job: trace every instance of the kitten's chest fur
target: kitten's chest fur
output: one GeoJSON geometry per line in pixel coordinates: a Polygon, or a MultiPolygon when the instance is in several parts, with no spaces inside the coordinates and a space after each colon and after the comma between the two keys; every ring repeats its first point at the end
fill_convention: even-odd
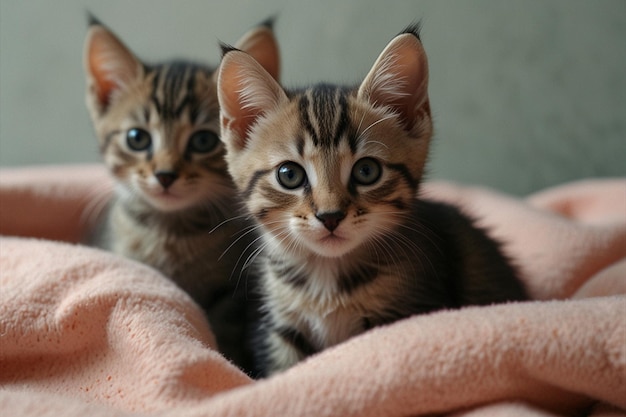
{"type": "Polygon", "coordinates": [[[372,327],[393,322],[402,318],[446,308],[456,308],[467,305],[482,305],[524,298],[524,291],[513,269],[501,253],[498,244],[489,238],[456,208],[440,203],[415,200],[412,217],[393,235],[383,237],[378,245],[366,245],[345,256],[335,259],[301,259],[293,252],[278,257],[275,250],[265,259],[264,288],[270,320],[274,329],[293,328],[304,337],[311,351],[318,351],[339,343],[372,327]]]}
{"type": "Polygon", "coordinates": [[[365,300],[357,295],[341,291],[337,283],[342,275],[349,272],[351,268],[342,265],[338,262],[319,259],[304,262],[296,257],[287,256],[281,259],[271,257],[266,259],[264,287],[270,311],[274,319],[286,327],[298,322],[298,328],[313,345],[316,350],[336,344],[362,331],[362,314],[374,306],[364,304],[365,300]]]}
{"type": "Polygon", "coordinates": [[[204,306],[209,305],[212,299],[231,284],[231,276],[237,279],[237,248],[228,249],[242,224],[237,221],[226,222],[223,226],[215,228],[220,221],[218,216],[205,210],[195,209],[180,213],[160,213],[153,210],[130,207],[121,199],[116,199],[112,205],[107,219],[104,246],[116,253],[147,264],[157,269],[187,292],[200,304],[204,306]]]}

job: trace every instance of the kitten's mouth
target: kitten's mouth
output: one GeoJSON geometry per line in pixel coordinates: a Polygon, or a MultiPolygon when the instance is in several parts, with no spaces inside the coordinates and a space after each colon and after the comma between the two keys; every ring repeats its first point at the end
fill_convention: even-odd
{"type": "Polygon", "coordinates": [[[344,242],[348,239],[346,239],[331,232],[327,235],[318,240],[322,243],[327,243],[334,244],[344,242]]]}
{"type": "Polygon", "coordinates": [[[312,241],[310,247],[313,251],[320,255],[325,257],[336,258],[342,256],[352,248],[352,246],[349,239],[335,233],[331,232],[312,241]]]}
{"type": "Polygon", "coordinates": [[[166,211],[174,211],[186,208],[190,203],[189,199],[185,198],[182,196],[169,190],[162,189],[160,190],[152,190],[147,193],[148,200],[150,204],[159,210],[166,211]]]}
{"type": "Polygon", "coordinates": [[[151,192],[150,194],[152,198],[159,200],[168,201],[177,200],[181,197],[177,195],[168,190],[164,189],[160,190],[155,192],[151,192]]]}

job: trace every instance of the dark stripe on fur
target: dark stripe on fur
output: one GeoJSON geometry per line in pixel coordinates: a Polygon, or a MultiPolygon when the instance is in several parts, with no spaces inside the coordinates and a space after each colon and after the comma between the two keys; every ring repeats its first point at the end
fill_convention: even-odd
{"type": "Polygon", "coordinates": [[[406,202],[401,198],[395,198],[397,199],[389,200],[383,200],[382,202],[390,205],[397,209],[402,211],[407,210],[408,206],[406,202]]]}
{"type": "Polygon", "coordinates": [[[377,202],[386,198],[397,191],[398,183],[400,181],[398,177],[390,179],[375,189],[368,192],[364,195],[368,200],[372,200],[377,202]]]}
{"type": "MultiPolygon", "coordinates": [[[[199,113],[198,105],[198,101],[194,92],[196,85],[196,76],[195,71],[188,77],[186,89],[186,96],[185,101],[189,106],[189,117],[192,124],[196,126],[199,113]]],[[[182,103],[181,105],[181,112],[182,110],[182,103]]]]}
{"type": "Polygon", "coordinates": [[[288,206],[293,205],[298,199],[298,197],[290,194],[282,193],[278,191],[274,188],[265,184],[260,187],[260,191],[264,196],[268,200],[272,202],[274,206],[283,209],[288,206]]]}
{"type": "Polygon", "coordinates": [[[152,85],[151,100],[155,107],[158,114],[162,114],[162,106],[156,94],[160,81],[161,75],[160,71],[156,70],[154,72],[154,77],[152,81],[152,85]]]}
{"type": "Polygon", "coordinates": [[[280,328],[275,330],[278,335],[284,340],[302,353],[306,356],[314,355],[318,351],[300,332],[295,329],[291,328],[280,328]]]}
{"type": "Polygon", "coordinates": [[[111,143],[113,137],[118,134],[122,133],[122,131],[118,129],[107,133],[104,139],[102,146],[100,147],[100,151],[103,153],[107,150],[111,143]]]}
{"type": "Polygon", "coordinates": [[[144,120],[146,124],[149,124],[150,120],[150,116],[151,114],[150,110],[148,106],[144,106],[143,111],[144,120]]]}
{"type": "Polygon", "coordinates": [[[129,154],[125,151],[117,146],[113,149],[113,154],[118,158],[122,160],[125,164],[129,164],[134,162],[138,159],[137,158],[134,154],[129,154]]]}
{"type": "Polygon", "coordinates": [[[299,102],[299,110],[301,119],[304,127],[306,131],[311,137],[315,146],[318,146],[319,142],[319,139],[316,132],[311,123],[308,112],[309,108],[309,100],[306,95],[301,95],[299,102]]]}
{"type": "Polygon", "coordinates": [[[163,91],[164,95],[163,112],[163,117],[165,118],[174,119],[178,117],[176,113],[176,104],[177,94],[180,90],[185,72],[185,68],[184,68],[174,64],[165,72],[165,78],[163,91]]]}
{"type": "Polygon", "coordinates": [[[269,268],[282,280],[286,283],[297,288],[303,288],[307,282],[307,277],[303,274],[298,272],[296,266],[287,263],[280,259],[273,257],[269,257],[269,268]]]}
{"type": "Polygon", "coordinates": [[[200,104],[196,98],[195,90],[196,86],[196,74],[199,72],[205,73],[208,78],[212,72],[211,68],[196,63],[181,61],[173,61],[166,64],[162,64],[154,67],[155,76],[153,80],[153,88],[151,99],[155,106],[159,115],[164,119],[169,120],[176,120],[180,118],[183,112],[187,109],[189,110],[190,119],[193,124],[197,124],[200,113],[200,104]],[[162,97],[160,101],[157,95],[157,90],[162,92],[162,97]],[[160,90],[159,85],[162,80],[162,85],[160,90]],[[181,91],[184,91],[184,95],[181,95],[181,91]]]}
{"type": "MultiPolygon", "coordinates": [[[[334,140],[334,145],[338,147],[340,140],[348,128],[350,124],[350,120],[348,114],[348,106],[346,96],[341,92],[339,92],[339,98],[340,114],[337,128],[336,128],[334,140]]],[[[356,152],[356,146],[349,142],[351,150],[353,154],[356,152]]]]}
{"type": "Polygon", "coordinates": [[[348,142],[352,155],[355,155],[357,150],[357,136],[351,129],[350,133],[348,135],[348,142]]]}
{"type": "Polygon", "coordinates": [[[298,154],[302,157],[304,157],[304,153],[305,141],[303,137],[302,136],[298,136],[296,139],[296,143],[298,154]]]}
{"type": "Polygon", "coordinates": [[[411,188],[411,189],[416,190],[418,185],[418,180],[412,177],[410,172],[406,165],[402,164],[386,164],[387,167],[401,174],[411,188]]]}
{"type": "Polygon", "coordinates": [[[267,169],[269,170],[258,170],[253,173],[251,178],[246,188],[243,193],[243,197],[247,199],[248,198],[249,198],[258,181],[264,176],[271,172],[271,170],[267,169]]]}
{"type": "Polygon", "coordinates": [[[353,292],[357,289],[375,280],[378,275],[379,270],[375,267],[370,265],[364,265],[357,270],[350,273],[339,276],[337,284],[340,292],[349,294],[353,292]]]}
{"type": "Polygon", "coordinates": [[[336,90],[330,86],[320,85],[314,90],[312,90],[313,107],[313,113],[318,125],[318,136],[321,147],[329,147],[334,141],[335,134],[333,125],[331,124],[334,120],[336,112],[335,97],[336,90]]]}

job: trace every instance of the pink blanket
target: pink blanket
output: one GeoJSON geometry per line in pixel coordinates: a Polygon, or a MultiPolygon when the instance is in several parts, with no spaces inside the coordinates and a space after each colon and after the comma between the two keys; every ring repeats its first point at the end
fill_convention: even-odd
{"type": "Polygon", "coordinates": [[[535,301],[443,312],[410,318],[369,332],[315,356],[284,373],[263,381],[252,381],[216,352],[213,336],[198,307],[163,276],[145,266],[75,243],[86,229],[95,190],[104,196],[111,187],[106,173],[97,165],[0,170],[0,280],[0,408],[5,416],[134,416],[418,416],[422,415],[505,416],[625,415],[626,403],[626,179],[593,180],[556,187],[521,200],[484,189],[441,183],[426,184],[425,195],[458,203],[507,244],[506,250],[519,266],[535,301]]]}

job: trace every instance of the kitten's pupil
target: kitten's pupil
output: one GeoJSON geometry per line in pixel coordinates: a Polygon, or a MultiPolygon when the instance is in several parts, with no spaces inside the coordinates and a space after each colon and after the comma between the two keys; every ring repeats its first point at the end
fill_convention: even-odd
{"type": "Polygon", "coordinates": [[[190,152],[203,153],[207,153],[212,151],[218,145],[219,141],[218,135],[209,130],[200,130],[193,133],[190,138],[188,144],[188,149],[190,152]]]}
{"type": "Polygon", "coordinates": [[[277,175],[278,182],[286,189],[295,189],[303,185],[306,179],[306,173],[304,169],[299,165],[293,162],[285,162],[278,168],[277,175]]]}
{"type": "Polygon", "coordinates": [[[378,161],[372,158],[363,158],[357,161],[353,167],[352,172],[353,179],[358,183],[362,185],[370,185],[376,182],[380,178],[382,171],[381,167],[378,161]]]}
{"type": "Polygon", "coordinates": [[[130,149],[136,151],[143,151],[149,148],[152,144],[152,140],[150,134],[146,131],[142,129],[138,128],[133,128],[127,131],[126,140],[127,144],[130,149]]]}

